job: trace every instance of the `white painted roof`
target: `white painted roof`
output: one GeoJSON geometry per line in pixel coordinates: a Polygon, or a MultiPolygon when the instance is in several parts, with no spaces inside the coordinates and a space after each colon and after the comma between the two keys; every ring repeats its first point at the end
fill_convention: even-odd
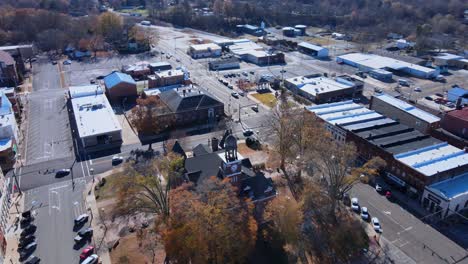
{"type": "Polygon", "coordinates": [[[321,76],[317,77],[308,78],[305,76],[300,76],[298,77],[290,78],[286,80],[296,86],[296,88],[314,96],[318,95],[322,93],[326,93],[350,88],[353,86],[341,83],[329,78],[321,76]]]}
{"type": "Polygon", "coordinates": [[[190,47],[194,50],[198,51],[202,51],[210,49],[212,50],[210,51],[221,50],[221,47],[214,43],[207,43],[205,44],[201,44],[191,45],[190,47]]]}
{"type": "Polygon", "coordinates": [[[306,42],[302,42],[297,45],[303,47],[310,49],[315,50],[313,51],[318,51],[326,49],[326,48],[306,42]]]}
{"type": "Polygon", "coordinates": [[[440,118],[436,116],[422,110],[412,105],[394,97],[384,93],[380,93],[382,94],[378,94],[374,95],[374,97],[379,99],[413,116],[425,121],[429,123],[433,123],[441,121],[440,120],[440,118]]]}
{"type": "Polygon", "coordinates": [[[171,76],[179,76],[184,75],[184,71],[183,71],[179,69],[172,69],[170,70],[155,72],[155,76],[157,76],[161,78],[165,78],[171,76]]]}
{"type": "Polygon", "coordinates": [[[463,57],[458,55],[447,53],[444,53],[440,54],[441,55],[435,57],[436,59],[451,60],[459,60],[463,59],[463,57]]]}
{"type": "Polygon", "coordinates": [[[75,98],[92,95],[99,94],[103,94],[103,90],[99,84],[93,84],[89,85],[75,86],[70,86],[69,89],[70,96],[72,99],[75,98]]]}
{"type": "Polygon", "coordinates": [[[104,94],[97,94],[99,95],[94,95],[75,98],[71,100],[72,102],[73,110],[77,124],[79,136],[82,138],[97,135],[105,134],[110,132],[121,131],[121,126],[117,119],[111,106],[104,94]]]}
{"type": "Polygon", "coordinates": [[[414,64],[399,60],[373,54],[353,53],[343,55],[336,57],[343,59],[351,61],[373,69],[377,69],[388,68],[396,70],[400,70],[404,68],[409,68],[429,74],[435,72],[435,70],[430,68],[421,66],[416,64],[414,64]]]}
{"type": "Polygon", "coordinates": [[[307,109],[312,112],[316,114],[317,116],[331,124],[335,125],[346,124],[351,122],[362,121],[373,119],[382,118],[382,115],[363,106],[357,104],[351,101],[347,101],[343,102],[340,102],[320,105],[316,106],[308,107],[307,109]]]}
{"type": "Polygon", "coordinates": [[[450,170],[457,167],[467,165],[468,163],[468,153],[461,149],[455,147],[445,142],[440,144],[435,145],[396,155],[395,158],[401,162],[409,166],[427,176],[431,176],[444,171],[450,170]]]}

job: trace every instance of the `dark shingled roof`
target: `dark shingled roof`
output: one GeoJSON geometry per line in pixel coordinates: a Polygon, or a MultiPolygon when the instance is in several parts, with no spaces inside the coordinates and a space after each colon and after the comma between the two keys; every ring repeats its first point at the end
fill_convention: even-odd
{"type": "Polygon", "coordinates": [[[211,152],[209,148],[207,148],[209,147],[203,144],[200,144],[196,146],[193,150],[193,156],[199,156],[207,154],[211,152]]]}
{"type": "Polygon", "coordinates": [[[215,153],[210,153],[204,155],[196,156],[186,159],[185,164],[186,173],[190,181],[195,182],[193,183],[198,184],[207,179],[213,176],[217,176],[222,162],[221,158],[215,153]]]}
{"type": "Polygon", "coordinates": [[[175,112],[179,112],[191,110],[197,110],[201,108],[214,107],[224,104],[215,99],[211,96],[196,89],[192,89],[189,93],[187,88],[184,96],[183,90],[172,89],[168,91],[162,92],[159,96],[164,103],[169,107],[171,111],[175,112]]]}
{"type": "Polygon", "coordinates": [[[273,182],[271,178],[266,178],[263,173],[257,173],[254,177],[250,177],[242,181],[241,185],[240,194],[242,196],[253,200],[257,200],[270,197],[277,194],[273,182]]]}
{"type": "Polygon", "coordinates": [[[185,159],[186,157],[186,155],[184,150],[178,141],[177,140],[174,144],[174,146],[172,148],[172,152],[176,153],[184,157],[185,159]]]}

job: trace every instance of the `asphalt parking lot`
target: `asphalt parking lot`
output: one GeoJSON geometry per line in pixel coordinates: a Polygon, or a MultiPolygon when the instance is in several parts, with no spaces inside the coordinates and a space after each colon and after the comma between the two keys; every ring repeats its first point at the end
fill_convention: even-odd
{"type": "Polygon", "coordinates": [[[63,182],[41,187],[25,192],[25,209],[32,209],[35,219],[33,223],[37,226],[37,230],[35,234],[38,246],[34,254],[40,258],[42,263],[79,263],[79,255],[82,251],[74,249],[74,238],[77,233],[73,231],[74,219],[81,214],[86,213],[86,209],[83,198],[83,192],[85,184],[84,180],[80,179],[75,181],[75,187],[73,187],[71,181],[63,182]]]}

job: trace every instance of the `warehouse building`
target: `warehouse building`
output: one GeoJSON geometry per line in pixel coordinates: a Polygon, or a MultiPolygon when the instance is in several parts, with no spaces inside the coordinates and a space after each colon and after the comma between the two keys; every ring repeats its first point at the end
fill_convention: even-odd
{"type": "Polygon", "coordinates": [[[282,30],[283,35],[287,37],[295,37],[296,35],[295,28],[291,27],[283,27],[282,30]]]}
{"type": "Polygon", "coordinates": [[[119,147],[122,143],[122,130],[120,125],[109,102],[106,97],[102,88],[96,85],[87,85],[85,86],[75,86],[69,88],[69,93],[78,135],[81,144],[88,152],[106,149],[115,147],[119,147]]]}
{"type": "Polygon", "coordinates": [[[208,44],[203,44],[191,45],[189,48],[188,52],[191,57],[195,59],[204,58],[214,57],[218,57],[222,55],[222,51],[221,47],[216,44],[212,43],[206,43],[208,44]]]}
{"type": "Polygon", "coordinates": [[[263,35],[265,31],[260,27],[252,25],[246,24],[244,25],[237,25],[237,29],[239,33],[244,33],[259,37],[263,35]]]}
{"type": "Polygon", "coordinates": [[[328,49],[323,47],[319,46],[309,43],[305,42],[302,42],[298,44],[298,51],[299,51],[305,54],[319,58],[327,58],[329,53],[328,49]]]}
{"type": "Polygon", "coordinates": [[[211,71],[215,71],[231,69],[235,69],[240,68],[240,64],[239,59],[232,57],[230,58],[222,58],[214,61],[210,61],[209,64],[209,68],[211,71]]]}
{"type": "Polygon", "coordinates": [[[442,53],[439,55],[434,57],[434,64],[438,66],[444,67],[452,67],[462,69],[468,69],[468,59],[466,59],[462,56],[457,55],[448,53],[442,53]]]}
{"type": "Polygon", "coordinates": [[[457,101],[460,97],[461,101],[461,104],[468,104],[468,90],[465,89],[457,86],[455,86],[448,90],[447,95],[447,100],[451,102],[457,102],[457,101]]]}
{"type": "Polygon", "coordinates": [[[382,69],[389,72],[396,73],[405,73],[416,77],[429,79],[437,77],[440,73],[439,70],[434,69],[407,62],[386,57],[372,54],[354,53],[338,56],[336,59],[337,63],[343,63],[355,67],[357,67],[360,71],[369,72],[376,69],[382,69]]]}
{"type": "Polygon", "coordinates": [[[464,139],[468,140],[468,107],[466,107],[462,109],[459,109],[447,112],[444,116],[441,122],[441,127],[445,130],[463,139],[464,139]]]}
{"type": "Polygon", "coordinates": [[[425,134],[429,134],[431,130],[436,129],[440,127],[440,118],[422,110],[412,105],[394,97],[384,93],[373,95],[371,99],[369,108],[378,112],[401,123],[414,128],[425,134]]]}
{"type": "Polygon", "coordinates": [[[280,52],[272,53],[266,52],[263,47],[251,41],[245,42],[237,42],[232,45],[229,45],[228,48],[232,54],[245,61],[259,65],[269,65],[281,63],[285,63],[284,54],[280,52]]]}
{"type": "Polygon", "coordinates": [[[141,61],[133,64],[123,66],[122,68],[122,72],[129,75],[134,79],[142,79],[144,78],[151,73],[149,66],[149,63],[145,61],[141,61]]]}
{"type": "Polygon", "coordinates": [[[372,70],[368,73],[371,77],[384,82],[391,82],[393,77],[393,75],[391,72],[381,69],[376,69],[372,70]]]}
{"type": "Polygon", "coordinates": [[[357,97],[362,95],[363,86],[339,77],[334,79],[329,78],[318,75],[310,75],[308,76],[302,76],[291,78],[285,80],[285,86],[287,88],[295,93],[300,95],[317,104],[329,102],[340,101],[344,99],[357,97]]]}

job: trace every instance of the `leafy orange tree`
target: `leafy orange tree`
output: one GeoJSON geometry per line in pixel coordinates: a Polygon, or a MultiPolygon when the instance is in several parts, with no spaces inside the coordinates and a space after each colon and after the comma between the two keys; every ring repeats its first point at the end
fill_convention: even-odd
{"type": "Polygon", "coordinates": [[[185,185],[171,192],[171,215],[162,236],[164,241],[166,252],[171,261],[175,263],[244,263],[247,257],[253,249],[256,241],[257,224],[252,214],[253,206],[245,200],[237,198],[237,193],[228,181],[222,181],[214,177],[203,183],[197,191],[190,185],[185,185]]]}
{"type": "Polygon", "coordinates": [[[134,127],[138,130],[139,133],[148,134],[157,134],[173,126],[175,122],[175,117],[172,113],[168,112],[165,105],[158,96],[150,96],[149,97],[137,99],[137,106],[132,109],[130,115],[130,121],[134,127]]]}

